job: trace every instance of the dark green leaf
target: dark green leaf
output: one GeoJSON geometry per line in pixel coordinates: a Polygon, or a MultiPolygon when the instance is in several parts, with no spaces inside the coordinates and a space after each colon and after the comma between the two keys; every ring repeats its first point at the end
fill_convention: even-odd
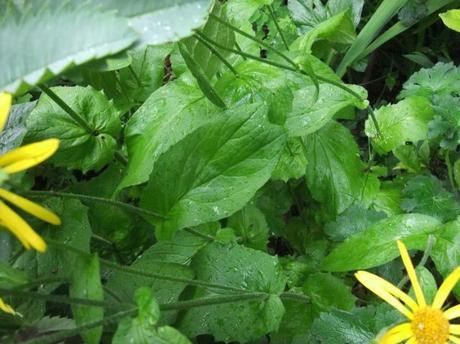
{"type": "Polygon", "coordinates": [[[169,237],[175,230],[217,220],[228,216],[240,209],[254,196],[255,192],[267,182],[279,158],[285,139],[284,133],[281,127],[269,123],[266,114],[267,108],[260,104],[240,106],[221,114],[218,118],[195,131],[162,155],[155,166],[148,185],[142,194],[141,206],[165,216],[166,220],[158,222],[157,235],[162,238],[169,237]]]}
{"type": "Polygon", "coordinates": [[[56,165],[70,168],[79,169],[85,172],[89,170],[99,170],[112,159],[117,146],[117,141],[121,128],[121,124],[118,112],[111,102],[107,100],[104,94],[89,87],[73,86],[75,87],[57,87],[51,88],[59,97],[87,122],[94,133],[89,133],[76,122],[57,104],[45,94],[42,94],[36,107],[27,119],[28,132],[26,138],[28,142],[54,138],[60,139],[60,149],[53,157],[51,161],[56,165]]]}
{"type": "MultiPolygon", "coordinates": [[[[192,265],[196,272],[198,279],[243,289],[248,291],[269,293],[269,298],[251,301],[241,301],[228,304],[204,306],[187,310],[181,319],[179,329],[187,335],[193,337],[202,334],[212,334],[217,341],[227,342],[231,341],[246,342],[257,339],[264,335],[277,329],[284,312],[284,307],[278,295],[284,290],[285,281],[276,257],[270,256],[264,253],[240,246],[222,245],[214,243],[202,250],[193,260],[192,265]]],[[[209,297],[222,295],[222,291],[202,288],[195,290],[194,297],[209,297]]]]}

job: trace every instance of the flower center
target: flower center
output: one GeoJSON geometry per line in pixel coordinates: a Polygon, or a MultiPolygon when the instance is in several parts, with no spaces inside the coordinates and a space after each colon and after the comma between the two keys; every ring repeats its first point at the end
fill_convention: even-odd
{"type": "Polygon", "coordinates": [[[425,307],[415,312],[413,320],[411,322],[411,329],[414,334],[418,344],[446,344],[449,336],[449,322],[444,316],[441,310],[425,307]]]}

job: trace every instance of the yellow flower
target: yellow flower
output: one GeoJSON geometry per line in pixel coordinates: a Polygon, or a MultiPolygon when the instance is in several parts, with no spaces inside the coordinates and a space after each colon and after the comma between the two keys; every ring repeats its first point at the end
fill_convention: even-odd
{"type": "MultiPolygon", "coordinates": [[[[46,251],[46,245],[43,239],[18,215],[3,201],[5,201],[50,224],[57,225],[61,223],[59,217],[47,209],[39,205],[0,187],[0,199],[4,199],[0,201],[0,226],[5,227],[16,236],[27,249],[33,248],[41,252],[46,251]]],[[[60,140],[54,139],[49,139],[36,143],[34,143],[15,149],[0,156],[0,182],[8,178],[8,175],[22,171],[38,164],[47,159],[57,151],[60,140]]],[[[0,132],[2,132],[7,120],[12,101],[11,95],[6,93],[0,93],[0,132]]],[[[0,301],[0,308],[4,310],[9,308],[0,301]]]]}
{"type": "Polygon", "coordinates": [[[432,305],[427,305],[413,265],[405,245],[399,240],[397,244],[415,294],[416,301],[411,297],[389,282],[383,279],[378,276],[365,271],[360,271],[355,274],[356,278],[367,288],[402,313],[409,321],[398,325],[389,330],[379,341],[379,344],[396,344],[405,341],[409,344],[445,344],[451,342],[456,343],[460,343],[460,338],[456,336],[460,334],[460,325],[451,324],[450,321],[460,317],[460,304],[445,310],[442,309],[447,297],[460,279],[460,267],[456,268],[444,281],[435,296],[432,305]]]}
{"type": "Polygon", "coordinates": [[[0,310],[4,311],[5,312],[13,315],[17,314],[10,305],[6,304],[0,297],[0,310]]]}

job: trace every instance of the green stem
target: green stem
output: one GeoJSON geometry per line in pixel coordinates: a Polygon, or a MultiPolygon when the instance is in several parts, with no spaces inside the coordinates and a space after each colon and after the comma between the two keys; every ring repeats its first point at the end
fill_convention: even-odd
{"type": "MultiPolygon", "coordinates": [[[[105,266],[124,273],[156,279],[164,280],[191,285],[199,287],[218,289],[232,291],[241,293],[248,293],[248,291],[243,289],[217,284],[211,283],[204,281],[193,279],[195,280],[171,276],[139,270],[129,267],[120,265],[111,261],[99,258],[100,263],[105,266]]],[[[45,238],[46,242],[55,248],[63,250],[87,257],[93,257],[91,254],[81,250],[69,245],[53,240],[49,238],[45,238]]]]}
{"type": "Polygon", "coordinates": [[[91,306],[97,307],[116,308],[120,308],[120,304],[115,305],[111,303],[102,301],[82,298],[78,298],[70,297],[62,295],[52,295],[26,291],[17,290],[13,290],[0,288],[0,295],[5,296],[30,297],[34,299],[45,300],[49,302],[64,304],[73,304],[91,306]]]}
{"type": "Polygon", "coordinates": [[[128,159],[119,151],[115,151],[115,153],[114,155],[117,160],[123,165],[126,166],[128,163],[128,159]]]}
{"type": "Polygon", "coordinates": [[[236,27],[217,16],[211,13],[209,17],[226,26],[235,32],[236,32],[241,35],[252,40],[257,43],[269,50],[270,50],[285,60],[290,64],[297,69],[298,69],[298,65],[287,56],[277,49],[268,44],[245,32],[236,27]]]}
{"type": "Polygon", "coordinates": [[[215,239],[215,238],[211,236],[200,232],[194,229],[190,228],[184,228],[183,230],[197,236],[207,240],[208,241],[214,241],[215,239]]]}
{"type": "Polygon", "coordinates": [[[97,327],[112,323],[114,323],[123,318],[134,316],[136,315],[138,311],[137,307],[122,311],[109,316],[104,317],[104,319],[91,322],[85,324],[70,330],[63,331],[49,335],[44,336],[36,338],[23,342],[25,344],[50,344],[60,342],[67,338],[75,336],[87,330],[97,327]]]}
{"type": "Polygon", "coordinates": [[[271,17],[281,38],[287,50],[289,51],[289,47],[282,31],[277,20],[273,10],[272,5],[267,5],[268,10],[271,17]]]}
{"type": "MultiPolygon", "coordinates": [[[[432,249],[436,241],[436,237],[434,235],[430,234],[427,240],[427,244],[422,258],[416,268],[419,268],[424,267],[430,255],[431,255],[432,249]]],[[[398,284],[398,289],[402,289],[409,280],[409,277],[406,275],[398,284]]]]}
{"type": "Polygon", "coordinates": [[[447,149],[445,156],[445,161],[447,168],[449,181],[450,183],[454,193],[457,194],[458,194],[456,184],[455,186],[455,182],[453,172],[453,168],[450,159],[450,153],[447,149]]]}
{"type": "Polygon", "coordinates": [[[24,194],[30,197],[60,197],[78,199],[85,201],[87,201],[106,204],[106,205],[118,207],[128,211],[142,215],[162,218],[166,218],[159,214],[146,209],[137,207],[127,203],[99,197],[80,194],[69,193],[54,191],[28,191],[24,193],[24,194]]]}
{"type": "Polygon", "coordinates": [[[73,120],[89,134],[94,136],[98,135],[97,131],[93,130],[86,121],[69,106],[54,92],[46,86],[42,84],[43,85],[39,85],[39,88],[70,116],[73,120]]]}
{"type": "Polygon", "coordinates": [[[236,70],[225,58],[220,52],[213,47],[206,41],[198,35],[196,34],[193,36],[198,40],[208,49],[223,63],[224,63],[231,72],[237,77],[239,77],[239,73],[236,70]]]}
{"type": "Polygon", "coordinates": [[[309,297],[305,295],[299,293],[291,292],[285,292],[280,295],[281,300],[282,299],[286,299],[298,301],[305,303],[310,303],[311,301],[309,297]]]}
{"type": "Polygon", "coordinates": [[[39,278],[24,284],[15,287],[15,290],[22,290],[32,288],[39,286],[43,284],[58,283],[64,283],[68,282],[68,279],[63,277],[46,277],[42,278],[39,278]]]}
{"type": "Polygon", "coordinates": [[[257,292],[252,292],[254,293],[249,293],[233,295],[229,295],[208,297],[185,301],[180,301],[175,303],[169,304],[165,304],[159,306],[162,311],[177,310],[213,305],[229,303],[246,301],[250,300],[263,299],[269,296],[267,293],[257,292]]]}

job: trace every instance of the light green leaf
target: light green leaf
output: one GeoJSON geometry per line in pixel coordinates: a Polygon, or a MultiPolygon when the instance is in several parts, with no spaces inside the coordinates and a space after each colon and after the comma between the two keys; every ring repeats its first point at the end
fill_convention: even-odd
{"type": "Polygon", "coordinates": [[[228,16],[237,26],[241,26],[247,23],[254,14],[260,8],[265,5],[270,5],[274,0],[233,0],[226,3],[226,7],[227,5],[227,10],[228,16]]]}
{"type": "Polygon", "coordinates": [[[156,234],[161,238],[168,238],[175,230],[217,220],[228,216],[240,209],[254,196],[255,192],[267,182],[278,160],[285,141],[285,136],[281,127],[269,123],[267,117],[267,108],[258,102],[257,104],[239,106],[220,114],[215,120],[203,126],[185,138],[160,157],[151,175],[150,180],[141,197],[141,206],[165,216],[166,220],[157,223],[156,234]]]}
{"type": "Polygon", "coordinates": [[[213,2],[212,0],[157,0],[153,1],[147,0],[136,1],[135,3],[129,2],[122,0],[92,0],[96,3],[101,5],[105,9],[116,9],[120,15],[124,16],[129,18],[129,25],[140,35],[140,44],[145,45],[159,45],[164,43],[177,41],[192,34],[193,30],[203,25],[207,17],[213,2]]]}
{"type": "Polygon", "coordinates": [[[89,87],[73,86],[75,87],[55,87],[51,89],[78,114],[87,122],[93,133],[89,133],[76,122],[57,104],[45,94],[42,94],[36,107],[27,119],[28,132],[25,139],[30,142],[53,138],[60,138],[60,149],[53,157],[51,161],[58,166],[79,169],[85,172],[89,170],[99,170],[112,159],[117,146],[117,141],[121,128],[121,124],[118,112],[111,102],[107,100],[104,94],[89,87]]]}
{"type": "MultiPolygon", "coordinates": [[[[69,289],[69,296],[71,297],[101,301],[103,300],[103,291],[101,281],[99,265],[99,260],[97,256],[93,256],[92,258],[80,257],[76,260],[76,264],[72,265],[71,271],[71,277],[69,289]]],[[[72,309],[76,324],[78,326],[94,321],[101,320],[104,315],[104,310],[102,307],[88,306],[73,304],[72,309]]],[[[91,344],[99,344],[102,333],[102,326],[85,331],[80,334],[86,343],[91,344]]]]}
{"type": "MultiPolygon", "coordinates": [[[[316,94],[316,88],[313,84],[295,91],[292,110],[287,116],[286,124],[285,125],[291,136],[302,136],[310,134],[320,129],[324,126],[338,113],[349,108],[357,107],[364,110],[368,105],[366,101],[362,102],[349,93],[330,84],[319,84],[319,94],[316,94]]],[[[364,99],[368,97],[365,89],[361,87],[352,85],[347,85],[364,99]]]]}
{"type": "MultiPolygon", "coordinates": [[[[222,341],[226,342],[235,341],[244,343],[249,341],[258,339],[262,336],[277,329],[284,312],[284,307],[278,295],[284,290],[285,282],[277,258],[264,253],[240,246],[224,245],[214,243],[202,250],[194,259],[192,265],[196,272],[196,278],[205,281],[221,284],[254,292],[264,292],[269,294],[268,298],[251,301],[242,301],[226,304],[205,306],[187,310],[180,321],[179,329],[191,338],[201,334],[212,334],[216,341],[222,341]]],[[[210,297],[222,295],[222,291],[201,288],[195,290],[194,297],[210,297]]]]}
{"type": "Polygon", "coordinates": [[[460,9],[454,9],[440,14],[440,16],[444,24],[451,29],[460,32],[460,9]]]}
{"type": "Polygon", "coordinates": [[[439,220],[429,216],[418,214],[408,214],[406,215],[398,215],[378,221],[366,230],[351,237],[343,243],[339,245],[325,258],[323,266],[327,271],[349,271],[361,269],[366,269],[384,264],[397,257],[399,253],[396,243],[397,240],[402,240],[409,249],[414,248],[424,247],[426,243],[428,235],[437,231],[440,224],[439,220]]]}
{"type": "Polygon", "coordinates": [[[159,156],[187,135],[208,121],[218,109],[206,99],[190,75],[183,75],[180,79],[173,81],[155,91],[130,119],[126,127],[125,135],[129,158],[128,164],[124,173],[124,177],[118,189],[146,182],[159,156]]]}
{"type": "Polygon", "coordinates": [[[315,200],[321,202],[326,209],[334,216],[341,213],[353,203],[365,202],[366,190],[370,190],[378,187],[378,182],[374,176],[364,174],[364,163],[360,160],[358,147],[353,137],[345,127],[338,123],[334,122],[330,122],[320,130],[305,137],[304,140],[306,147],[309,160],[307,166],[306,179],[307,185],[315,200]]]}
{"type": "Polygon", "coordinates": [[[418,142],[416,141],[427,139],[428,135],[428,122],[433,118],[433,112],[431,104],[426,98],[418,97],[410,97],[396,104],[382,107],[375,112],[376,119],[379,125],[381,135],[379,135],[371,118],[366,121],[365,128],[366,135],[372,139],[373,146],[380,153],[386,153],[407,142],[418,142]]]}
{"type": "Polygon", "coordinates": [[[127,20],[116,16],[113,12],[102,12],[87,4],[78,3],[73,5],[65,2],[55,6],[44,5],[40,10],[26,11],[19,19],[12,15],[0,21],[0,64],[2,68],[0,79],[0,91],[6,91],[12,93],[23,93],[30,87],[47,80],[71,67],[80,65],[88,61],[117,53],[128,47],[137,39],[137,35],[129,28],[127,20]],[[26,48],[28,53],[19,53],[26,48]],[[32,35],[35,39],[30,39],[32,35]]]}

